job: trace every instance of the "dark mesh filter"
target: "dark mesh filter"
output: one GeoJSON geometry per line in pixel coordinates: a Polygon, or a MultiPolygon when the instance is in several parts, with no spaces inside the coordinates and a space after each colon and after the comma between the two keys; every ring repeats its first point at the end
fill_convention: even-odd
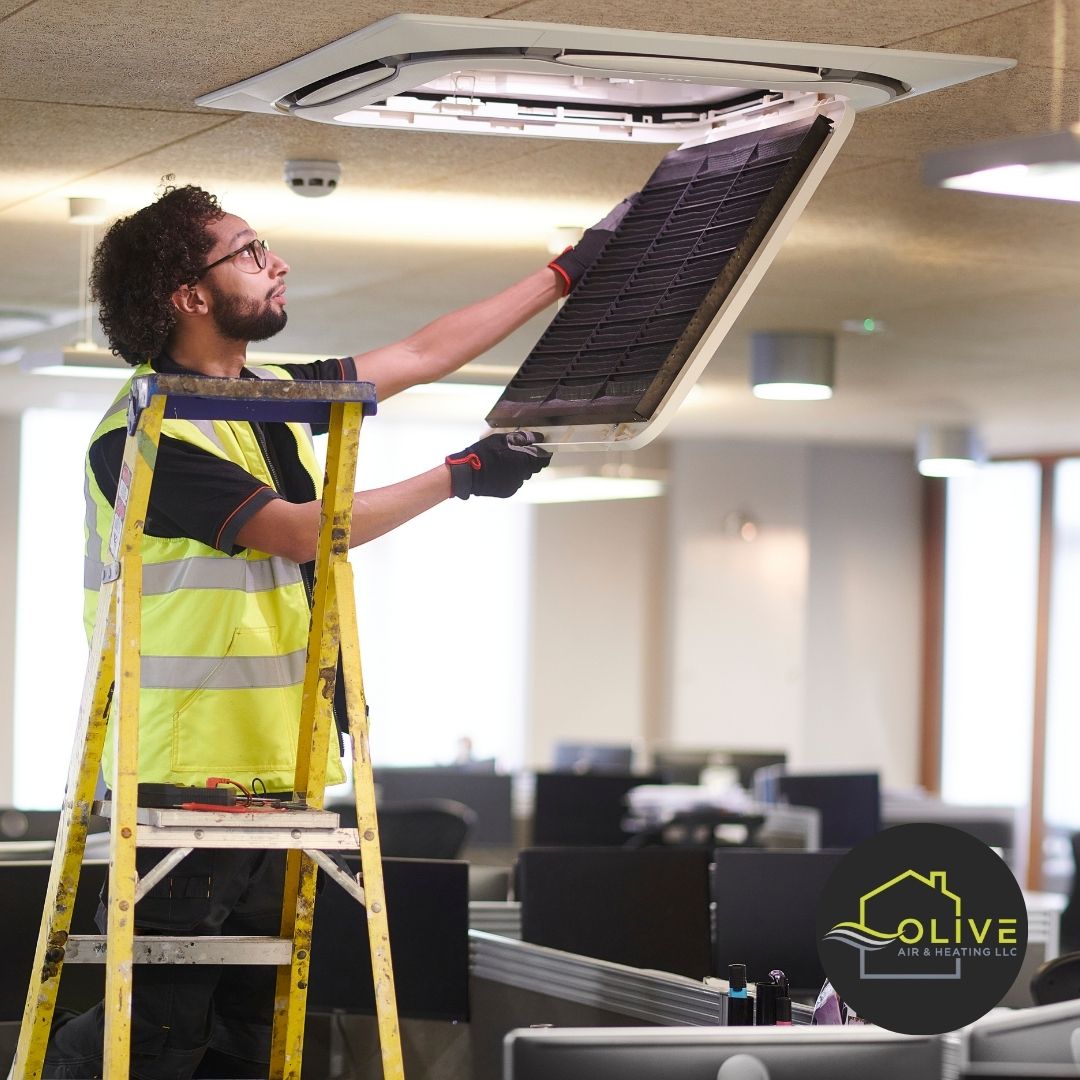
{"type": "Polygon", "coordinates": [[[503,393],[486,420],[493,427],[639,422],[651,417],[828,136],[832,123],[821,116],[712,144],[677,150],[666,155],[590,270],[585,274],[503,393]]]}

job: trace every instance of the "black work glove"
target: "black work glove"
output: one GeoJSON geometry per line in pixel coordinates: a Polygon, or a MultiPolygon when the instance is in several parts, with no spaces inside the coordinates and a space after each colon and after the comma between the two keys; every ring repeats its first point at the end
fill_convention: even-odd
{"type": "Polygon", "coordinates": [[[623,200],[604,218],[586,231],[576,245],[568,248],[547,265],[560,276],[564,283],[563,296],[567,295],[594,262],[638,197],[637,192],[623,200]]]}
{"type": "Polygon", "coordinates": [[[505,498],[512,496],[528,478],[538,472],[550,462],[551,454],[537,445],[544,440],[539,432],[525,431],[490,434],[459,453],[447,456],[445,460],[450,469],[452,495],[465,500],[471,495],[505,498]]]}

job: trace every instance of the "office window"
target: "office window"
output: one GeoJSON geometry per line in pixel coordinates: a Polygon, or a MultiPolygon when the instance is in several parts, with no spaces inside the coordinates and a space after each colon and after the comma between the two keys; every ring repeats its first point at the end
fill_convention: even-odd
{"type": "Polygon", "coordinates": [[[1047,825],[1080,830],[1080,804],[1076,792],[1076,764],[1080,757],[1080,669],[1076,661],[1080,649],[1080,489],[1080,459],[1058,462],[1055,471],[1054,517],[1054,556],[1050,607],[1044,813],[1047,825]]]}
{"type": "MultiPolygon", "coordinates": [[[[521,763],[524,731],[530,508],[518,500],[475,499],[447,501],[394,533],[353,552],[365,686],[371,711],[372,753],[377,763],[414,764],[450,763],[463,736],[471,739],[475,757],[494,757],[509,768],[521,763]]],[[[32,408],[23,414],[19,514],[15,715],[14,799],[19,806],[49,808],[61,804],[88,653],[82,624],[83,454],[101,413],[32,408]]],[[[375,488],[430,469],[478,437],[478,424],[409,421],[387,407],[363,427],[358,486],[375,488]]]]}
{"type": "Polygon", "coordinates": [[[62,802],[73,734],[77,723],[88,648],[82,623],[84,526],[83,461],[86,445],[104,410],[84,411],[35,408],[24,411],[21,425],[14,707],[14,802],[23,808],[54,808],[62,802]]]}
{"type": "Polygon", "coordinates": [[[988,465],[972,475],[948,482],[945,551],[945,607],[942,724],[942,793],[946,800],[969,804],[1024,805],[1029,797],[1033,698],[1034,692],[1040,476],[1039,466],[1029,461],[988,465]]]}
{"type": "MultiPolygon", "coordinates": [[[[353,552],[365,687],[371,712],[371,751],[376,764],[417,765],[452,762],[462,737],[470,738],[475,758],[494,758],[506,768],[523,763],[527,670],[528,594],[532,508],[520,499],[471,498],[466,501],[451,499],[398,530],[353,552]]],[[[398,402],[393,401],[362,429],[358,474],[361,488],[377,487],[428,470],[481,436],[477,424],[396,418],[398,402]]]]}

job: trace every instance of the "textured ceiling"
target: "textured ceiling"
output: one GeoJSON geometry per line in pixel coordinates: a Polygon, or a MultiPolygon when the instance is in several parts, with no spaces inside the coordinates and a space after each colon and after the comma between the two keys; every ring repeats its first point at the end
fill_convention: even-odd
{"type": "MultiPolygon", "coordinates": [[[[546,260],[545,235],[556,224],[584,225],[648,176],[663,150],[641,146],[343,129],[280,118],[199,109],[195,97],[269,68],[401,10],[389,4],[335,0],[288,11],[255,0],[179,5],[153,0],[0,0],[0,308],[42,311],[57,325],[34,335],[0,341],[0,349],[55,350],[76,338],[80,235],[66,220],[68,195],[104,195],[120,210],[147,200],[165,172],[205,185],[256,226],[290,262],[290,325],[273,347],[326,354],[358,351],[401,336],[443,311],[493,291],[546,260]],[[341,161],[343,188],[318,206],[288,194],[280,180],[285,159],[309,157],[341,161]]],[[[1080,7],[1070,0],[917,0],[885,5],[876,0],[766,0],[754,4],[693,0],[676,5],[537,0],[507,6],[478,2],[409,4],[410,12],[602,25],[625,28],[1013,57],[1019,64],[1010,71],[860,115],[844,149],[702,381],[702,392],[679,414],[675,432],[904,443],[925,420],[979,423],[995,451],[1080,448],[1080,368],[1074,356],[1080,330],[1080,207],[927,189],[919,179],[921,155],[947,146],[1064,126],[1080,113],[1080,7]],[[746,387],[747,334],[754,329],[834,330],[839,333],[837,393],[831,402],[808,405],[757,402],[746,387]],[[840,333],[841,322],[870,315],[885,322],[887,333],[871,337],[840,333]]],[[[0,409],[14,409],[36,401],[78,403],[89,384],[26,375],[10,364],[0,368],[0,409]]],[[[525,328],[486,359],[513,369],[541,330],[540,323],[525,328]]]]}

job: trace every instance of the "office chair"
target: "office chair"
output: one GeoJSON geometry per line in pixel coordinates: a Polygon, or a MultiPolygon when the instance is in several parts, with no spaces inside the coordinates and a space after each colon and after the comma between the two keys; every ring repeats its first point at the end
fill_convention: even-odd
{"type": "Polygon", "coordinates": [[[1073,833],[1070,837],[1070,845],[1073,857],[1074,867],[1073,876],[1067,903],[1060,916],[1060,943],[1064,954],[1080,950],[1080,833],[1073,833]]]}
{"type": "Polygon", "coordinates": [[[677,813],[668,822],[647,828],[631,837],[626,843],[626,847],[636,848],[652,846],[684,846],[712,848],[732,846],[759,847],[758,835],[765,822],[764,816],[755,814],[749,815],[709,808],[698,809],[677,813]]]}
{"type": "Polygon", "coordinates": [[[22,810],[12,807],[0,808],[0,841],[55,841],[60,818],[60,810],[22,810]]]}
{"type": "MultiPolygon", "coordinates": [[[[381,850],[383,857],[440,859],[456,859],[460,854],[477,819],[476,813],[462,803],[445,799],[428,799],[382,805],[377,810],[381,850]]],[[[341,827],[356,827],[355,805],[342,803],[327,807],[339,815],[341,827]]]]}
{"type": "Polygon", "coordinates": [[[1031,993],[1036,1005],[1045,1005],[1080,998],[1080,952],[1070,952],[1053,958],[1040,965],[1032,977],[1030,985],[1031,993]]]}

